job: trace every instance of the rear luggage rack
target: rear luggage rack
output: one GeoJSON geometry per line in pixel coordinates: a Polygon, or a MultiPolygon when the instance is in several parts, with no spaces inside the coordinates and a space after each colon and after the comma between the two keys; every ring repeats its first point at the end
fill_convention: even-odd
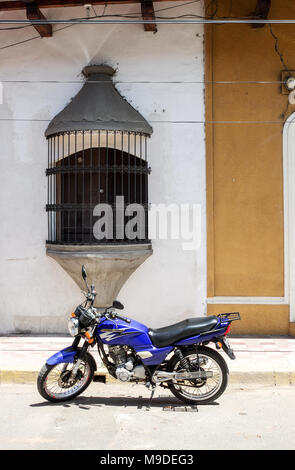
{"type": "Polygon", "coordinates": [[[232,312],[230,313],[226,313],[218,314],[217,317],[219,317],[221,320],[230,321],[240,320],[241,319],[240,314],[239,312],[232,312]]]}

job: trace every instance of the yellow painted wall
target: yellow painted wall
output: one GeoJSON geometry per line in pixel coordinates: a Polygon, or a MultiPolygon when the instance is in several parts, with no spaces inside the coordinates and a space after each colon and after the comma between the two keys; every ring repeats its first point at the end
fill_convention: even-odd
{"type": "Polygon", "coordinates": [[[291,331],[289,320],[289,305],[260,305],[246,304],[242,305],[224,304],[222,305],[208,305],[208,315],[213,315],[225,312],[240,312],[241,320],[232,322],[231,330],[231,334],[241,335],[245,334],[254,335],[295,335],[295,331],[291,331]]]}
{"type": "MultiPolygon", "coordinates": [[[[283,66],[275,49],[275,40],[268,25],[256,29],[249,25],[207,25],[205,45],[206,55],[206,109],[207,169],[208,267],[208,297],[219,296],[241,296],[284,297],[284,241],[282,132],[285,119],[295,110],[295,106],[288,105],[288,96],[281,93],[281,73],[283,66]],[[276,82],[262,84],[256,81],[276,82]]],[[[274,25],[271,30],[278,38],[278,46],[289,69],[295,70],[295,25],[274,25]]],[[[219,0],[217,16],[245,17],[254,12],[257,0],[219,0]]],[[[272,0],[269,18],[295,18],[295,2],[291,0],[272,0]]],[[[286,325],[286,306],[271,308],[275,312],[271,330],[278,333],[289,331],[286,325]]],[[[244,332],[251,332],[253,320],[260,311],[266,316],[264,305],[243,309],[249,312],[244,332]]],[[[209,306],[208,312],[217,307],[209,306]]],[[[264,329],[262,323],[259,331],[264,329]]]]}

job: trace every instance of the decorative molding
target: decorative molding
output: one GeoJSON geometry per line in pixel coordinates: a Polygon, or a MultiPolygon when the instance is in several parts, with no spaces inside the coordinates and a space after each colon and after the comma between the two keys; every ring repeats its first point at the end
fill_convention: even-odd
{"type": "Polygon", "coordinates": [[[295,113],[292,113],[286,121],[283,130],[283,164],[284,208],[284,248],[285,282],[285,296],[286,300],[290,305],[290,322],[295,322],[295,113]]]}
{"type": "Polygon", "coordinates": [[[207,298],[207,303],[210,304],[266,304],[270,304],[274,305],[287,304],[286,297],[240,297],[236,296],[232,297],[220,296],[215,297],[207,298]]]}
{"type": "Polygon", "coordinates": [[[212,24],[206,24],[204,29],[205,37],[204,51],[205,57],[205,118],[205,128],[206,160],[206,219],[207,263],[207,293],[208,297],[213,297],[215,293],[215,270],[214,247],[214,164],[214,146],[213,101],[213,84],[214,80],[213,71],[213,37],[214,29],[212,24]]]}

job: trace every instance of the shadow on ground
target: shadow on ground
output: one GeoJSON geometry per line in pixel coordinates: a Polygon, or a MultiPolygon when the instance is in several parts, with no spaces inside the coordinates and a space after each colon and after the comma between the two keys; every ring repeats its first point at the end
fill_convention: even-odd
{"type": "MultiPolygon", "coordinates": [[[[46,401],[39,403],[31,404],[30,407],[54,407],[59,406],[65,407],[78,406],[82,409],[91,409],[92,406],[101,406],[124,407],[124,408],[131,407],[136,407],[137,409],[150,408],[161,408],[165,411],[198,411],[198,407],[195,405],[186,405],[173,397],[155,397],[150,403],[150,398],[142,397],[143,396],[133,397],[127,396],[125,397],[78,397],[66,402],[55,403],[46,401]]],[[[215,402],[206,406],[216,406],[220,404],[215,402]]]]}

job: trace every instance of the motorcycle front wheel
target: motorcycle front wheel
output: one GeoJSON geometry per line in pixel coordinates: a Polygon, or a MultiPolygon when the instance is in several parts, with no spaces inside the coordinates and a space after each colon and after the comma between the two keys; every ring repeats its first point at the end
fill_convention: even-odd
{"type": "MultiPolygon", "coordinates": [[[[168,382],[169,389],[177,398],[186,403],[191,404],[207,404],[216,400],[226,389],[228,382],[228,370],[227,365],[222,356],[212,349],[207,347],[199,347],[196,349],[190,349],[183,353],[185,361],[191,372],[200,371],[208,373],[208,377],[195,379],[178,381],[174,380],[168,382]]],[[[170,370],[175,371],[188,371],[180,363],[179,358],[175,357],[171,360],[170,370]]]]}
{"type": "Polygon", "coordinates": [[[76,363],[61,363],[53,365],[44,364],[38,375],[37,386],[40,395],[47,400],[53,402],[60,402],[70,400],[81,394],[89,385],[93,381],[94,369],[93,364],[87,353],[80,364],[75,378],[71,379],[71,372],[75,364],[76,363]]]}

